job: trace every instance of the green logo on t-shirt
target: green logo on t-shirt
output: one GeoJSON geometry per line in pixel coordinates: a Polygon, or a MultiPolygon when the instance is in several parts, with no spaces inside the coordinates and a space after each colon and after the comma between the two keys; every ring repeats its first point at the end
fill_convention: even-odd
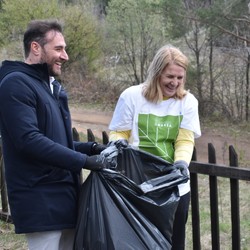
{"type": "Polygon", "coordinates": [[[179,129],[183,116],[172,116],[170,115],[162,117],[150,114],[139,114],[138,121],[138,128],[139,140],[140,140],[139,144],[139,148],[150,153],[160,157],[167,161],[171,163],[174,161],[174,143],[177,137],[179,129]]]}

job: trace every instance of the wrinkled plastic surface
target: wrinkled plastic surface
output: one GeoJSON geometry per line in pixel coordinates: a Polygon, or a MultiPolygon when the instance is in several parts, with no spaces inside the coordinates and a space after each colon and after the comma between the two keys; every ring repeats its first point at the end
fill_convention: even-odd
{"type": "Polygon", "coordinates": [[[171,239],[174,214],[179,201],[178,190],[177,185],[188,180],[188,176],[183,176],[181,172],[163,160],[148,153],[128,147],[118,151],[118,155],[114,153],[117,165],[115,170],[108,169],[104,169],[98,172],[91,172],[86,181],[82,184],[79,205],[79,210],[74,250],[127,250],[143,249],[153,250],[162,249],[166,250],[171,249],[171,239]]]}

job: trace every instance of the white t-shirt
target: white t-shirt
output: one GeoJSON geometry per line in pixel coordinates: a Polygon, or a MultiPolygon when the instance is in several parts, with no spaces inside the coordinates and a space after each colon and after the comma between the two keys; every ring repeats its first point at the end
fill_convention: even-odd
{"type": "MultiPolygon", "coordinates": [[[[157,103],[153,103],[146,100],[142,93],[143,84],[132,86],[123,91],[118,101],[109,126],[109,129],[113,131],[124,131],[131,130],[131,144],[135,147],[161,157],[169,163],[174,163],[174,143],[178,135],[179,127],[193,131],[195,138],[199,137],[201,135],[198,111],[198,101],[190,92],[181,100],[173,98],[157,103]]],[[[189,183],[179,185],[185,187],[179,189],[180,195],[187,193],[190,189],[189,183]]]]}

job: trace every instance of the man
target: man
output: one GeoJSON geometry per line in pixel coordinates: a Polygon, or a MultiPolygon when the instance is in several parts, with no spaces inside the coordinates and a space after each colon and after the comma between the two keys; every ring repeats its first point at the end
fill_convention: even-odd
{"type": "Polygon", "coordinates": [[[54,81],[54,77],[61,75],[61,65],[69,59],[66,50],[66,45],[60,24],[56,21],[36,20],[30,23],[23,38],[25,57],[25,62],[13,61],[4,61],[0,70],[0,121],[8,196],[11,213],[16,233],[24,233],[27,237],[29,249],[68,249],[72,249],[77,212],[77,201],[79,184],[79,175],[82,168],[93,170],[101,169],[104,163],[98,160],[100,156],[98,154],[104,149],[104,145],[99,145],[93,142],[73,142],[72,137],[71,122],[66,93],[59,83],[54,81]],[[53,95],[52,90],[53,83],[56,88],[53,95]]]}

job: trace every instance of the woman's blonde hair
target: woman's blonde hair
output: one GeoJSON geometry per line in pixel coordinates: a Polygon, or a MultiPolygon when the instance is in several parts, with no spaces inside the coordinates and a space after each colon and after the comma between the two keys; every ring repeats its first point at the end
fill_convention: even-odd
{"type": "MultiPolygon", "coordinates": [[[[188,64],[188,60],[186,56],[177,48],[171,45],[166,45],[160,48],[154,57],[148,69],[148,75],[146,80],[144,84],[143,95],[147,100],[155,103],[159,102],[163,100],[163,94],[160,85],[159,81],[163,70],[170,64],[174,64],[183,67],[186,72],[188,64]]],[[[175,98],[181,99],[185,96],[187,92],[184,88],[186,78],[185,74],[183,85],[182,83],[177,90],[175,98]]]]}

